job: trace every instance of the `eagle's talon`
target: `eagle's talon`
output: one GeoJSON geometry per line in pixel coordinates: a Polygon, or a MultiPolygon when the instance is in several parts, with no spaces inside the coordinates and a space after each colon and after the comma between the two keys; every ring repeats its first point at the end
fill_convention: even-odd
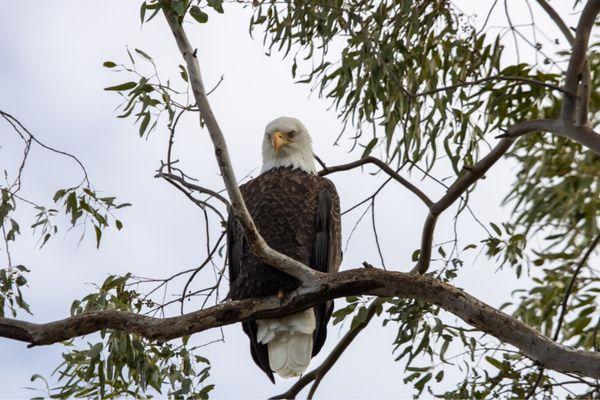
{"type": "Polygon", "coordinates": [[[277,293],[277,298],[279,299],[280,305],[282,304],[285,297],[285,293],[284,293],[283,289],[279,289],[277,293]]]}

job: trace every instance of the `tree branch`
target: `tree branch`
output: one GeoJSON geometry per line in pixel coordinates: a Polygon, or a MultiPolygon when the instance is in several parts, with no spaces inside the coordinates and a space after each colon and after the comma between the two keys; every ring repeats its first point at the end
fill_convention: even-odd
{"type": "Polygon", "coordinates": [[[593,378],[600,378],[600,354],[588,351],[575,350],[552,341],[524,323],[480,301],[459,289],[428,276],[392,271],[384,271],[377,268],[361,268],[342,272],[321,275],[319,287],[301,287],[296,294],[281,301],[276,296],[258,299],[248,299],[223,303],[213,307],[176,317],[158,318],[114,310],[88,312],[50,323],[40,324],[0,317],[0,336],[30,343],[30,346],[51,344],[105,329],[117,329],[153,340],[165,341],[217,327],[238,322],[284,315],[304,309],[324,300],[354,295],[368,295],[409,298],[437,305],[460,318],[470,325],[508,344],[515,346],[525,355],[539,362],[542,367],[562,372],[574,373],[593,378]]]}
{"type": "Polygon", "coordinates": [[[345,171],[370,163],[377,166],[392,178],[408,189],[423,201],[427,207],[431,207],[433,203],[430,198],[413,184],[401,176],[384,162],[381,160],[374,157],[368,156],[353,162],[332,167],[327,167],[323,165],[323,169],[319,173],[320,176],[325,176],[336,172],[345,171]]]}
{"type": "Polygon", "coordinates": [[[486,77],[471,81],[458,83],[454,85],[447,86],[412,94],[408,93],[411,97],[421,97],[445,91],[453,90],[462,87],[472,86],[492,81],[499,81],[518,82],[527,84],[531,86],[538,86],[543,87],[561,92],[566,96],[569,96],[573,98],[576,96],[575,92],[570,92],[561,87],[543,82],[533,78],[529,78],[518,76],[509,76],[496,75],[492,76],[486,77]]]}
{"type": "Polygon", "coordinates": [[[509,149],[514,141],[514,139],[509,137],[501,140],[490,153],[480,160],[473,166],[466,169],[466,173],[458,177],[456,181],[448,188],[446,194],[438,201],[431,206],[429,214],[425,222],[422,234],[420,253],[418,262],[411,272],[418,272],[423,274],[428,270],[430,263],[433,238],[437,217],[455,202],[471,185],[484,176],[484,175],[509,149]]]}
{"type": "Polygon", "coordinates": [[[545,0],[537,0],[538,3],[555,23],[570,44],[572,45],[575,39],[568,27],[560,16],[550,4],[545,0]]]}
{"type": "Polygon", "coordinates": [[[600,134],[596,132],[590,127],[586,125],[581,126],[577,125],[570,121],[565,121],[545,119],[537,119],[535,120],[525,121],[514,125],[508,128],[505,134],[497,136],[497,138],[516,138],[535,131],[553,133],[559,136],[567,137],[577,142],[600,155],[600,134]]]}
{"type": "Polygon", "coordinates": [[[216,191],[191,183],[187,181],[181,177],[171,173],[165,173],[160,171],[154,176],[158,178],[162,178],[175,181],[179,183],[186,188],[197,192],[211,196],[222,202],[225,206],[229,208],[230,204],[228,200],[216,191]]]}
{"type": "Polygon", "coordinates": [[[270,248],[258,231],[249,213],[237,183],[224,136],[209,103],[202,78],[196,51],[192,47],[176,13],[172,11],[167,3],[162,6],[164,14],[181,53],[185,61],[193,94],[200,113],[200,117],[205,123],[213,145],[217,162],[228,194],[231,201],[231,210],[243,228],[244,235],[253,253],[266,263],[298,279],[306,286],[314,286],[318,284],[318,276],[322,274],[289,257],[270,248]]]}
{"type": "MultiPolygon", "coordinates": [[[[567,92],[574,93],[579,93],[579,83],[582,77],[587,55],[588,44],[590,36],[596,17],[600,11],[600,0],[588,0],[581,14],[576,31],[574,40],[572,44],[572,50],[568,67],[566,72],[564,88],[567,92]]],[[[565,123],[574,123],[576,103],[575,99],[564,95],[561,110],[561,120],[565,123]]]]}

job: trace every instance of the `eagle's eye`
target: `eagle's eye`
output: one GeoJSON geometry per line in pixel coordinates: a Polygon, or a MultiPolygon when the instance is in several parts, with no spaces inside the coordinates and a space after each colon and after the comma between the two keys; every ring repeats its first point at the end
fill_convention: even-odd
{"type": "Polygon", "coordinates": [[[293,131],[289,131],[287,134],[287,135],[289,139],[293,139],[296,134],[296,131],[292,130],[293,131]]]}

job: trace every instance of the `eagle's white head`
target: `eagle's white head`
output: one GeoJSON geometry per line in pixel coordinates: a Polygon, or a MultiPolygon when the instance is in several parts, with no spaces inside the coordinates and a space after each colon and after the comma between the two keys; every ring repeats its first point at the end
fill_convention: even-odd
{"type": "Polygon", "coordinates": [[[263,140],[262,149],[263,162],[261,173],[280,167],[292,167],[292,169],[301,169],[308,173],[316,174],[316,170],[312,146],[312,140],[306,128],[298,119],[289,117],[281,117],[272,121],[266,126],[263,140]]]}

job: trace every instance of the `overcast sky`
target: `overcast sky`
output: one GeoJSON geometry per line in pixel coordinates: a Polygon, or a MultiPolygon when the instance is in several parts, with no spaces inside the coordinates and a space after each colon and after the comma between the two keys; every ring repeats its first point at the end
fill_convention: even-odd
{"type": "MultiPolygon", "coordinates": [[[[18,2],[0,1],[0,109],[18,117],[40,140],[76,155],[85,163],[95,188],[134,204],[119,214],[126,227],[120,232],[107,232],[98,251],[91,235],[78,246],[79,232],[62,233],[39,252],[36,248],[36,238],[27,229],[12,249],[13,262],[32,268],[26,295],[35,316],[20,316],[35,321],[47,321],[68,316],[71,301],[92,291],[91,282],[101,282],[110,274],[123,274],[130,271],[137,275],[161,277],[198,265],[205,256],[203,219],[200,210],[167,184],[152,177],[164,156],[168,133],[162,126],[147,141],[139,138],[131,120],[116,118],[117,96],[101,89],[128,79],[101,67],[103,60],[126,61],[125,45],[145,50],[157,59],[162,75],[176,78],[180,55],[161,16],[140,29],[138,1],[86,1],[18,2]]],[[[349,142],[331,146],[342,127],[326,103],[309,94],[309,87],[292,83],[289,62],[264,55],[260,40],[253,41],[248,34],[248,11],[236,5],[227,5],[225,15],[210,15],[210,24],[185,26],[197,50],[207,88],[213,86],[223,74],[224,81],[210,99],[227,139],[238,178],[260,166],[260,139],[266,123],[281,115],[295,116],[305,123],[313,137],[315,150],[330,165],[356,159],[358,154],[348,154],[349,142]]],[[[317,394],[323,398],[388,398],[409,397],[413,390],[402,383],[403,371],[391,353],[396,331],[392,324],[385,329],[375,320],[340,360],[321,384],[317,394]]],[[[213,362],[210,383],[215,383],[214,398],[262,398],[286,390],[294,381],[279,380],[275,388],[251,360],[247,340],[238,325],[225,327],[225,342],[206,347],[202,353],[213,362]]],[[[377,221],[387,266],[402,271],[410,270],[410,255],[418,246],[425,209],[409,191],[390,186],[378,200],[377,221]]],[[[21,398],[36,395],[25,389],[33,372],[47,376],[60,361],[61,344],[29,349],[22,343],[0,339],[0,398],[21,398]]],[[[71,161],[34,148],[25,172],[22,196],[48,204],[55,190],[77,183],[81,175],[71,161]]],[[[183,120],[174,150],[188,172],[201,179],[203,186],[222,188],[206,133],[199,133],[196,119],[183,120]]],[[[517,284],[511,271],[500,271],[483,256],[466,264],[455,283],[480,299],[496,306],[504,302],[517,284]]],[[[478,186],[471,203],[482,222],[503,221],[509,212],[499,205],[515,172],[510,162],[499,163],[478,186]]],[[[345,209],[364,197],[384,179],[356,172],[333,175],[345,209]]],[[[358,267],[365,259],[377,266],[379,262],[368,224],[357,232],[345,254],[344,268],[358,267]]],[[[4,122],[0,122],[0,168],[16,164],[21,151],[16,137],[4,122]]],[[[482,238],[484,232],[466,214],[460,221],[461,244],[482,238]]],[[[450,211],[439,221],[435,243],[451,240],[450,211]]],[[[464,12],[482,14],[491,1],[470,0],[457,2],[464,12]]],[[[317,366],[344,331],[332,326],[326,347],[310,366],[317,366]]],[[[516,22],[529,19],[524,1],[508,0],[516,22]]],[[[550,38],[559,37],[540,10],[535,8],[537,23],[550,38]]],[[[413,181],[434,198],[444,194],[437,185],[414,177],[413,181]]],[[[194,335],[193,339],[198,345],[219,336],[216,331],[194,335]]],[[[359,212],[344,221],[344,243],[359,212]]],[[[493,15],[492,24],[505,25],[502,11],[493,15]]]]}

